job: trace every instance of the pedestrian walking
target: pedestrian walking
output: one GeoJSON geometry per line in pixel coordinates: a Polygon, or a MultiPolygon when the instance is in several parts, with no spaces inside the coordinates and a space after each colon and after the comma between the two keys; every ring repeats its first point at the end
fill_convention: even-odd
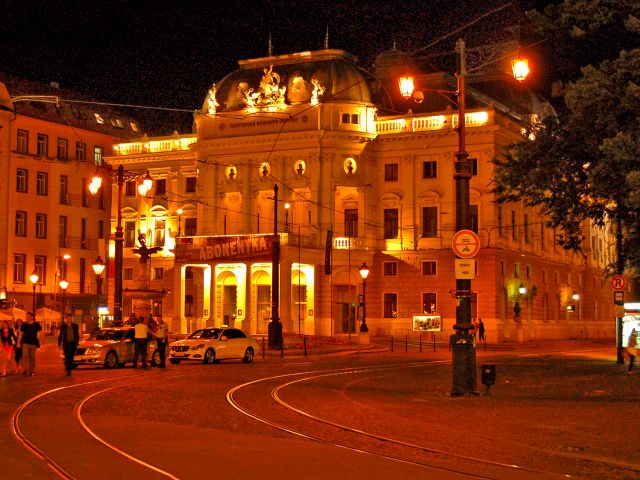
{"type": "Polygon", "coordinates": [[[142,368],[147,369],[147,347],[149,334],[148,321],[145,317],[141,317],[135,326],[134,345],[134,352],[133,367],[137,369],[138,363],[138,357],[141,356],[142,364],[142,368]]]}
{"type": "MultiPolygon", "coordinates": [[[[14,359],[16,363],[16,368],[18,374],[22,372],[21,360],[23,355],[23,351],[21,346],[16,339],[16,343],[14,347],[14,359]]],[[[15,323],[14,330],[16,336],[19,336],[23,322],[22,319],[18,318],[15,323]]]]}
{"type": "Polygon", "coordinates": [[[481,341],[485,340],[485,326],[482,319],[480,318],[479,318],[477,326],[479,339],[481,341]]]}
{"type": "Polygon", "coordinates": [[[13,329],[9,325],[8,321],[3,321],[0,330],[0,340],[2,345],[3,369],[2,377],[7,374],[8,366],[13,365],[14,373],[17,373],[17,367],[14,360],[15,345],[17,340],[17,337],[13,329]]]}
{"type": "Polygon", "coordinates": [[[77,324],[73,323],[71,313],[65,313],[65,323],[63,323],[60,329],[58,337],[58,347],[62,348],[64,356],[64,362],[67,376],[70,376],[74,365],[73,361],[79,342],[79,329],[77,324]]]}
{"type": "Polygon", "coordinates": [[[36,365],[36,352],[40,345],[42,334],[42,329],[39,323],[35,321],[35,315],[31,312],[27,312],[26,322],[21,325],[21,329],[18,337],[17,344],[23,349],[22,366],[22,373],[26,376],[33,376],[36,365]]]}
{"type": "Polygon", "coordinates": [[[635,328],[631,332],[628,339],[627,346],[625,351],[629,357],[628,373],[630,373],[633,368],[635,359],[637,354],[636,346],[637,344],[637,334],[635,328]]]}
{"type": "Polygon", "coordinates": [[[166,349],[168,341],[168,326],[163,320],[161,315],[157,324],[157,327],[154,333],[157,339],[157,347],[159,352],[160,358],[160,368],[166,368],[166,363],[165,359],[166,355],[166,349]]]}

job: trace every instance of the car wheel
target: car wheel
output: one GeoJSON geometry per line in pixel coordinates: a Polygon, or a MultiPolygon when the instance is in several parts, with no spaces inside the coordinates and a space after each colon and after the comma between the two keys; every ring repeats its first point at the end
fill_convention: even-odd
{"type": "Polygon", "coordinates": [[[155,350],[152,355],[150,363],[151,363],[151,366],[158,367],[161,363],[160,352],[159,350],[155,350]]]}
{"type": "Polygon", "coordinates": [[[117,355],[115,351],[111,350],[111,351],[107,352],[106,357],[105,355],[104,367],[109,369],[114,368],[118,365],[118,360],[117,355]]]}
{"type": "Polygon", "coordinates": [[[252,363],[254,359],[254,352],[253,348],[247,348],[242,359],[243,363],[252,363]]]}
{"type": "Polygon", "coordinates": [[[204,355],[203,363],[208,364],[213,364],[215,361],[215,350],[211,348],[210,348],[208,349],[207,349],[204,355]]]}
{"type": "Polygon", "coordinates": [[[181,360],[177,359],[169,359],[170,363],[175,365],[179,364],[181,360]]]}

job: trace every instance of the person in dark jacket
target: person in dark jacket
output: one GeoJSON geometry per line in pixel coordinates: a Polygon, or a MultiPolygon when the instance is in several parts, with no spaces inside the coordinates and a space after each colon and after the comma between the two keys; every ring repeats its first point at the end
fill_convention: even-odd
{"type": "Polygon", "coordinates": [[[64,362],[67,376],[71,375],[71,371],[73,368],[73,362],[79,341],[79,329],[77,324],[73,323],[71,313],[65,313],[65,321],[62,325],[58,337],[58,347],[63,349],[64,357],[64,362]]]}

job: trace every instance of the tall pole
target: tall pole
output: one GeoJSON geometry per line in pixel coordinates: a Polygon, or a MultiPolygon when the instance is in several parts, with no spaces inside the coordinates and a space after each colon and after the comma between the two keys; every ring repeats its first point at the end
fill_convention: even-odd
{"type": "Polygon", "coordinates": [[[36,283],[33,283],[32,287],[33,293],[32,310],[34,318],[35,318],[36,312],[36,283]]]}
{"type": "Polygon", "coordinates": [[[122,323],[122,317],[123,273],[123,249],[124,237],[122,225],[122,216],[121,212],[122,206],[122,192],[124,181],[124,170],[121,164],[117,170],[118,199],[117,200],[117,220],[115,236],[115,265],[114,298],[114,322],[118,324],[122,323]]]}
{"type": "Polygon", "coordinates": [[[362,318],[362,322],[360,328],[360,332],[368,332],[368,327],[366,323],[366,278],[367,277],[363,278],[363,293],[362,318]]]}
{"type": "MultiPolygon", "coordinates": [[[[471,280],[463,279],[456,279],[456,295],[457,299],[456,312],[455,332],[452,339],[453,386],[451,396],[471,395],[476,393],[475,350],[472,336],[468,331],[473,328],[471,321],[471,280]]],[[[466,125],[465,114],[465,77],[466,73],[465,56],[465,42],[460,38],[456,44],[456,48],[458,64],[457,81],[458,113],[458,151],[456,155],[454,177],[455,181],[456,231],[470,229],[470,202],[469,197],[471,170],[465,143],[465,129],[466,125]]]]}
{"type": "Polygon", "coordinates": [[[269,324],[268,332],[269,348],[276,349],[282,347],[282,325],[279,318],[279,286],[280,272],[279,274],[280,238],[278,232],[278,223],[277,219],[278,205],[278,186],[274,184],[274,228],[272,252],[272,318],[269,324]]]}
{"type": "MultiPolygon", "coordinates": [[[[624,268],[624,258],[622,250],[623,246],[623,240],[622,227],[621,214],[619,211],[616,220],[616,250],[617,254],[616,263],[616,274],[622,275],[624,268]]],[[[624,353],[623,340],[623,318],[619,316],[616,316],[616,363],[619,364],[624,364],[623,351],[624,353]]],[[[620,206],[621,202],[618,202],[618,206],[620,206]]]]}
{"type": "Polygon", "coordinates": [[[298,226],[298,333],[300,336],[301,330],[301,226],[298,226]]]}

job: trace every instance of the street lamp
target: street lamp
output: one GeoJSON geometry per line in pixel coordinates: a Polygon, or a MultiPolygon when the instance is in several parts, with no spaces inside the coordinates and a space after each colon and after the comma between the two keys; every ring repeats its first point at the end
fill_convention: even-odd
{"type": "Polygon", "coordinates": [[[69,282],[64,279],[60,280],[59,285],[62,290],[62,311],[61,313],[64,317],[64,313],[66,312],[66,292],[69,285],[69,282]]]}
{"type": "Polygon", "coordinates": [[[366,322],[366,280],[370,272],[369,267],[363,262],[359,269],[360,274],[363,280],[362,308],[362,322],[360,328],[360,332],[364,333],[369,331],[366,322]]]}
{"type": "Polygon", "coordinates": [[[99,301],[99,298],[102,293],[102,278],[101,276],[105,268],[105,263],[99,255],[95,260],[92,266],[94,272],[96,276],[96,291],[99,301]]]}
{"type": "Polygon", "coordinates": [[[180,237],[181,235],[181,216],[183,212],[183,211],[180,207],[177,211],[178,217],[178,224],[177,237],[180,237]]]}
{"type": "Polygon", "coordinates": [[[32,310],[34,318],[35,318],[36,310],[36,285],[39,280],[39,276],[35,269],[29,277],[30,282],[32,283],[33,295],[33,306],[32,310]]]}
{"type": "MultiPolygon", "coordinates": [[[[453,382],[452,396],[475,394],[476,376],[476,361],[473,340],[468,331],[473,327],[471,323],[471,279],[456,279],[456,321],[454,327],[456,334],[452,336],[453,346],[452,350],[453,382]]],[[[471,229],[470,206],[470,180],[472,176],[471,165],[468,159],[465,142],[465,131],[466,125],[465,112],[466,108],[465,95],[465,79],[467,71],[464,39],[460,39],[456,42],[457,66],[457,91],[436,90],[437,92],[457,95],[458,117],[457,133],[458,137],[458,150],[455,154],[456,159],[454,169],[455,191],[456,231],[471,229]]],[[[406,98],[413,98],[419,104],[424,98],[424,94],[420,92],[414,92],[413,77],[409,75],[399,78],[400,93],[406,98]]],[[[522,81],[528,72],[528,62],[525,70],[523,60],[518,58],[517,71],[514,64],[514,73],[518,73],[517,80],[522,81]]]]}
{"type": "Polygon", "coordinates": [[[287,201],[284,205],[285,211],[285,230],[284,230],[287,234],[289,231],[289,220],[288,222],[289,214],[289,210],[291,206],[292,205],[288,202],[287,201]]]}
{"type": "MultiPolygon", "coordinates": [[[[134,169],[125,171],[122,165],[119,165],[116,171],[111,173],[111,182],[117,182],[118,188],[117,211],[117,218],[114,247],[115,267],[114,296],[114,322],[119,325],[122,321],[122,306],[123,288],[122,284],[123,268],[123,254],[124,234],[122,224],[122,204],[123,186],[125,182],[136,180],[143,178],[143,180],[138,187],[138,191],[143,198],[149,192],[153,185],[153,181],[148,170],[144,169],[134,169]]],[[[93,194],[97,193],[102,182],[102,178],[98,172],[92,179],[90,191],[93,194]]]]}

